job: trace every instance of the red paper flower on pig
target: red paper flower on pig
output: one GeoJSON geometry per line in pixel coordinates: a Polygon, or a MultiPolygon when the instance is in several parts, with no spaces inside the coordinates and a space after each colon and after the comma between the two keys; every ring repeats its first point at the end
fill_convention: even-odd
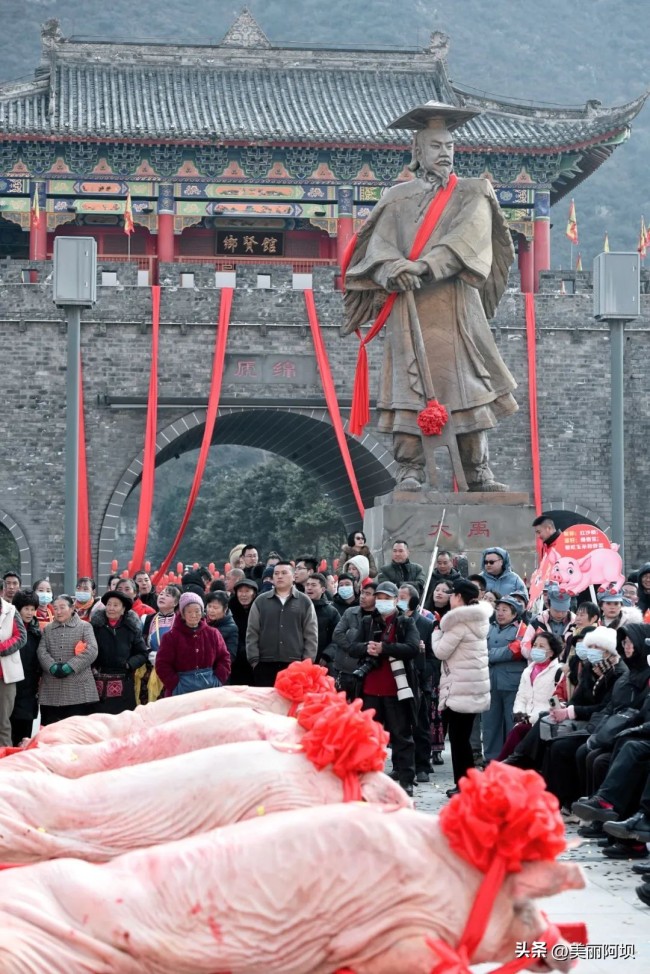
{"type": "Polygon", "coordinates": [[[335,693],[335,687],[334,681],[328,674],[325,668],[314,664],[309,658],[304,660],[294,662],[276,676],[275,688],[279,694],[292,702],[289,714],[293,715],[299,704],[303,703],[305,696],[309,693],[335,693]]]}
{"type": "Polygon", "coordinates": [[[313,726],[315,722],[322,714],[325,708],[333,702],[340,700],[346,702],[346,694],[342,692],[338,693],[334,692],[332,693],[322,693],[318,694],[310,693],[305,696],[304,700],[297,716],[298,724],[306,731],[310,730],[313,726]]]}
{"type": "Polygon", "coordinates": [[[373,711],[361,711],[362,701],[357,699],[351,704],[346,703],[345,696],[341,694],[330,702],[314,720],[311,727],[304,735],[301,742],[304,752],[317,768],[322,769],[330,765],[337,776],[344,779],[351,774],[383,770],[386,757],[386,747],[389,737],[379,723],[373,720],[373,711]]]}
{"type": "Polygon", "coordinates": [[[452,849],[461,857],[483,872],[487,871],[496,855],[503,859],[507,872],[518,872],[525,862],[553,859],[566,848],[564,828],[556,797],[546,791],[543,779],[535,771],[525,771],[497,762],[491,762],[483,773],[472,768],[460,783],[460,792],[440,813],[440,826],[452,849]]]}

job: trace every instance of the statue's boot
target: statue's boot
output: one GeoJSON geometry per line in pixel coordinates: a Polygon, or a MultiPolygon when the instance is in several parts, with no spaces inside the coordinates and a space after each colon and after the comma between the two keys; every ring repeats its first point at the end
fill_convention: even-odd
{"type": "Polygon", "coordinates": [[[420,491],[426,479],[425,470],[425,460],[421,437],[404,433],[393,433],[393,440],[394,455],[397,463],[396,481],[398,490],[420,491]]]}
{"type": "Polygon", "coordinates": [[[487,432],[483,431],[469,433],[457,434],[457,441],[462,464],[468,484],[468,491],[477,491],[493,492],[510,490],[507,485],[495,481],[493,473],[489,466],[489,456],[487,432]]]}

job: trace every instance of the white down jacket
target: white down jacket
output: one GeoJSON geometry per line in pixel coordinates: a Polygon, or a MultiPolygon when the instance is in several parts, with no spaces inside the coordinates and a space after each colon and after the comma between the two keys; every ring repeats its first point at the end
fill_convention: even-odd
{"type": "Polygon", "coordinates": [[[439,629],[432,634],[432,647],[435,656],[442,661],[439,697],[439,706],[460,713],[475,714],[487,711],[490,706],[490,687],[487,640],[489,621],[493,611],[492,606],[485,601],[474,605],[457,607],[451,610],[442,618],[439,629]]]}
{"type": "Polygon", "coordinates": [[[552,660],[549,665],[538,674],[534,682],[531,682],[531,675],[534,664],[530,663],[521,676],[520,682],[513,709],[513,713],[525,713],[528,717],[531,724],[536,723],[541,712],[549,710],[550,706],[549,702],[555,691],[557,680],[562,676],[562,668],[556,660],[552,660]]]}

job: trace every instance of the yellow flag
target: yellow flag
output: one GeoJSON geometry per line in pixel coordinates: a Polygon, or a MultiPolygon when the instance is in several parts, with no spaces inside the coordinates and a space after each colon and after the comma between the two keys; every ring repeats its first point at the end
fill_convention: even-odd
{"type": "Polygon", "coordinates": [[[566,235],[573,244],[577,245],[579,241],[575,204],[573,198],[571,201],[568,220],[566,230],[566,235]]]}

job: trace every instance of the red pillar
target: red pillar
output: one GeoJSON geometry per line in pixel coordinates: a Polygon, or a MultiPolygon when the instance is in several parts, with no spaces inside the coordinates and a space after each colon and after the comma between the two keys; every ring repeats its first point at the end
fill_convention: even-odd
{"type": "Polygon", "coordinates": [[[519,235],[518,248],[518,261],[521,283],[521,289],[522,293],[534,292],[535,277],[534,254],[535,250],[533,240],[528,241],[523,235],[519,235]]]}
{"type": "Polygon", "coordinates": [[[539,275],[541,271],[549,270],[551,265],[550,242],[550,191],[535,189],[534,256],[535,291],[539,290],[539,275]]]}
{"type": "Polygon", "coordinates": [[[172,184],[160,184],[158,194],[158,232],[157,255],[159,262],[173,262],[174,256],[174,190],[172,184]]]}
{"type": "Polygon", "coordinates": [[[47,223],[45,187],[43,183],[34,183],[31,195],[29,251],[29,259],[33,261],[41,261],[47,259],[47,223]],[[36,211],[35,198],[38,193],[38,215],[36,211]]]}

